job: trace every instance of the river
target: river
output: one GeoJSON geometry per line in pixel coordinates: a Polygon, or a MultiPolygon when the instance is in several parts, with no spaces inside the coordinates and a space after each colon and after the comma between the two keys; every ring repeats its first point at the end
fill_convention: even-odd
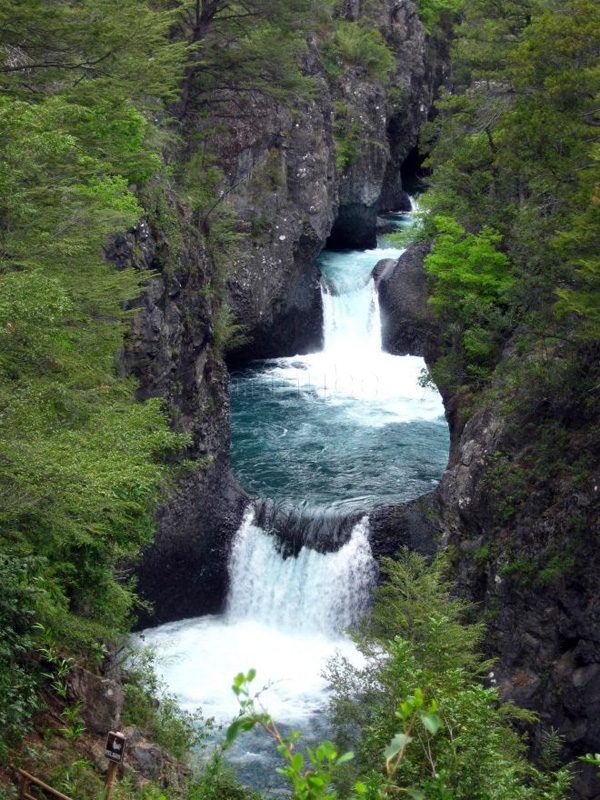
{"type": "MultiPolygon", "coordinates": [[[[284,730],[298,728],[313,741],[326,733],[327,686],[321,670],[336,651],[359,663],[360,657],[346,632],[367,609],[377,570],[369,545],[368,510],[377,504],[407,501],[433,489],[439,480],[448,458],[448,432],[439,393],[418,383],[424,364],[421,358],[392,356],[382,351],[379,306],[370,271],[381,258],[397,258],[402,251],[382,239],[377,249],[362,251],[324,251],[319,258],[324,312],[324,349],[319,353],[254,363],[232,374],[232,467],[239,481],[248,491],[264,499],[277,514],[292,514],[310,522],[299,528],[310,532],[289,558],[263,516],[259,525],[255,508],[248,508],[229,557],[230,591],[225,614],[167,624],[144,632],[144,640],[158,652],[160,675],[186,708],[202,707],[204,715],[224,724],[236,714],[237,704],[230,688],[234,674],[252,667],[257,670],[256,687],[268,686],[261,700],[284,730]],[[323,546],[318,537],[338,536],[340,544],[323,546]],[[342,537],[342,521],[352,514],[352,522],[342,537]]],[[[272,744],[257,734],[241,738],[231,756],[243,780],[264,790],[271,784],[277,790],[272,744]]],[[[410,215],[397,218],[399,227],[410,223],[410,215]]]]}

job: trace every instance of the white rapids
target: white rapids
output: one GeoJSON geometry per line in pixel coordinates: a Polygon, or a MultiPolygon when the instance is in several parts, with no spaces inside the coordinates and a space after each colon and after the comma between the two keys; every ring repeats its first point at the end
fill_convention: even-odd
{"type": "Polygon", "coordinates": [[[159,672],[169,688],[175,691],[183,706],[191,710],[201,705],[204,715],[224,724],[237,713],[237,704],[231,689],[232,678],[239,672],[254,668],[257,672],[256,688],[269,687],[261,698],[277,721],[293,725],[323,708],[327,686],[321,673],[327,661],[337,651],[354,660],[359,658],[354,646],[343,631],[354,623],[365,608],[376,574],[376,569],[368,541],[368,523],[366,517],[356,524],[348,542],[336,552],[324,554],[303,547],[296,558],[282,558],[272,537],[254,524],[254,511],[248,508],[234,542],[229,565],[231,587],[226,614],[219,616],[208,616],[169,624],[143,632],[143,641],[160,655],[159,672]]]}
{"type": "MultiPolygon", "coordinates": [[[[366,515],[356,522],[348,540],[337,552],[321,553],[303,546],[295,557],[283,558],[275,538],[255,524],[255,510],[248,508],[233,543],[229,563],[230,590],[224,614],[184,620],[145,631],[140,638],[157,652],[159,672],[170,691],[190,710],[201,706],[204,716],[226,724],[239,710],[230,685],[235,674],[253,668],[257,670],[256,688],[267,687],[260,700],[279,723],[309,731],[326,706],[328,688],[322,673],[327,662],[337,651],[357,664],[362,659],[346,632],[366,610],[377,571],[368,540],[369,527],[366,515]]],[[[257,381],[277,398],[279,386],[292,386],[313,404],[331,403],[357,429],[372,431],[392,423],[438,420],[444,415],[440,394],[420,386],[419,377],[425,365],[421,358],[392,356],[382,351],[380,310],[371,271],[380,258],[398,258],[402,250],[383,247],[363,252],[343,253],[325,251],[320,258],[324,320],[324,347],[322,352],[263,362],[257,381]]],[[[247,751],[238,755],[242,766],[258,755],[247,751]]],[[[278,435],[287,436],[286,421],[278,435]]],[[[314,737],[322,734],[313,726],[314,737]]]]}

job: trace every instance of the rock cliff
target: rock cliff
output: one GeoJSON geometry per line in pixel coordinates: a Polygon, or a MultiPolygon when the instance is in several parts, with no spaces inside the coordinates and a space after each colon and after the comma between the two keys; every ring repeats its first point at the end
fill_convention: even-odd
{"type": "MultiPolygon", "coordinates": [[[[191,440],[183,473],[157,513],[158,533],[154,544],[148,548],[137,572],[140,592],[153,603],[153,612],[141,614],[140,624],[161,622],[220,610],[227,587],[226,559],[231,539],[239,525],[248,499],[229,471],[229,408],[227,371],[215,341],[214,323],[220,302],[208,291],[215,268],[199,233],[179,219],[187,233],[176,251],[174,243],[164,233],[166,221],[159,216],[151,222],[145,219],[129,232],[115,236],[107,248],[106,255],[119,269],[131,264],[141,271],[153,270],[147,289],[132,305],[133,323],[125,344],[122,360],[125,369],[138,378],[138,398],[161,397],[170,412],[173,426],[178,430],[189,432],[191,440]]],[[[174,204],[167,213],[178,213],[174,204]]]]}
{"type": "MultiPolygon", "coordinates": [[[[537,712],[541,718],[534,732],[534,751],[542,752],[545,732],[556,729],[564,739],[564,760],[600,749],[599,701],[600,679],[600,606],[598,602],[599,555],[595,536],[600,520],[600,463],[593,444],[598,422],[597,409],[582,403],[559,377],[552,393],[529,407],[527,397],[537,397],[530,387],[507,384],[505,374],[522,357],[510,343],[497,370],[492,391],[477,399],[444,391],[452,442],[449,465],[426,515],[420,513],[421,500],[379,513],[376,547],[387,553],[393,540],[413,547],[405,528],[418,532],[421,550],[430,551],[432,540],[448,552],[460,592],[476,602],[487,625],[486,649],[497,661],[492,680],[498,683],[502,696],[537,712]]],[[[434,360],[438,339],[426,301],[423,262],[426,246],[412,247],[397,263],[383,264],[377,269],[386,342],[390,352],[424,354],[434,360]]],[[[600,787],[592,769],[580,766],[575,784],[575,797],[600,798],[600,787]]],[[[582,364],[594,363],[593,352],[582,355],[582,364]]]]}
{"type": "MultiPolygon", "coordinates": [[[[223,93],[207,109],[189,107],[182,156],[192,165],[196,148],[208,149],[223,176],[212,210],[200,220],[169,189],[148,203],[149,217],[132,230],[113,239],[106,254],[118,267],[131,263],[142,271],[153,270],[146,292],[134,304],[134,322],[123,353],[124,368],[139,380],[139,398],[164,397],[176,429],[190,432],[189,464],[158,513],[159,530],[137,573],[142,594],[154,604],[153,616],[144,615],[140,623],[165,621],[221,610],[227,591],[227,553],[248,499],[229,472],[229,409],[226,360],[231,364],[317,349],[321,343],[322,313],[318,269],[313,262],[327,240],[345,246],[374,242],[380,197],[392,178],[401,193],[399,168],[404,156],[415,147],[420,127],[430,108],[436,72],[424,33],[411,0],[380,0],[369,6],[369,24],[378,27],[394,52],[392,79],[374,79],[363,65],[348,66],[340,76],[326,69],[317,36],[309,39],[302,63],[302,74],[313,81],[313,93],[293,101],[250,90],[235,95],[235,104],[223,93]],[[235,228],[236,245],[223,255],[211,248],[211,230],[225,200],[235,228]],[[352,158],[340,162],[340,139],[346,119],[352,121],[354,141],[352,158]],[[237,329],[241,336],[227,338],[223,329],[237,329]]],[[[343,9],[348,21],[361,16],[357,3],[343,9]]],[[[397,192],[393,205],[404,202],[397,192]]]]}
{"type": "MultiPolygon", "coordinates": [[[[413,3],[409,0],[396,0],[390,4],[380,4],[376,14],[380,28],[395,56],[394,70],[386,88],[369,79],[362,68],[348,69],[335,85],[338,124],[342,115],[344,128],[354,126],[353,135],[359,144],[356,152],[341,174],[339,185],[339,208],[329,241],[331,247],[351,247],[362,248],[375,246],[377,213],[381,210],[410,210],[410,201],[402,185],[401,166],[417,143],[419,130],[430,112],[435,91],[440,81],[440,54],[430,47],[413,3]]],[[[357,13],[355,9],[348,12],[352,18],[357,13]]]]}

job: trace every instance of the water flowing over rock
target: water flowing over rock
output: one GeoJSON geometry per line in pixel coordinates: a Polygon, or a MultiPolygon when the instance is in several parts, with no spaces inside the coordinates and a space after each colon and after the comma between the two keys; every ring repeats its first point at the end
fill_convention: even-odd
{"type": "MultiPolygon", "coordinates": [[[[167,684],[189,708],[201,702],[206,713],[224,721],[236,712],[229,691],[230,675],[253,666],[261,683],[274,684],[264,702],[284,725],[300,724],[310,740],[316,735],[329,690],[322,674],[328,659],[338,650],[355,664],[362,658],[345,632],[368,614],[372,589],[379,575],[375,554],[392,554],[400,543],[411,544],[411,523],[420,518],[425,527],[429,506],[404,508],[405,528],[397,531],[403,518],[396,508],[376,507],[373,528],[367,512],[388,484],[391,497],[414,497],[437,480],[447,457],[447,438],[439,395],[420,386],[417,379],[424,362],[419,357],[396,358],[382,352],[379,307],[371,271],[380,254],[397,255],[400,251],[390,248],[363,252],[323,253],[320,259],[324,347],[321,352],[260,362],[233,373],[232,409],[234,426],[233,464],[242,484],[266,499],[252,498],[229,545],[227,602],[222,612],[172,623],[144,632],[144,639],[167,660],[160,667],[167,684]],[[372,466],[370,457],[374,448],[392,453],[398,464],[392,465],[379,458],[372,466]],[[322,417],[327,421],[322,435],[314,435],[315,420],[322,417]],[[402,458],[390,448],[390,441],[401,441],[402,458]],[[430,448],[431,465],[424,456],[425,443],[430,448]],[[279,409],[285,424],[277,424],[279,409]]],[[[242,766],[248,765],[247,746],[235,757],[242,766]]],[[[260,781],[270,770],[255,766],[260,781]]],[[[419,534],[428,555],[432,544],[419,534]]]]}
{"type": "Polygon", "coordinates": [[[309,548],[320,553],[335,552],[347,543],[351,536],[355,526],[363,517],[362,512],[349,513],[335,509],[302,508],[290,503],[274,503],[257,499],[255,503],[255,521],[256,525],[278,540],[277,546],[284,558],[297,557],[302,548],[309,548]]]}
{"type": "Polygon", "coordinates": [[[274,539],[255,523],[254,509],[247,512],[233,544],[230,562],[231,586],[227,607],[229,618],[238,619],[248,617],[256,618],[276,627],[333,633],[343,631],[355,624],[368,606],[370,594],[377,572],[368,537],[368,520],[366,516],[355,523],[346,542],[334,552],[322,553],[303,545],[295,555],[284,559],[274,539]]]}
{"type": "MultiPolygon", "coordinates": [[[[228,563],[229,591],[225,613],[173,623],[143,632],[143,641],[156,649],[161,657],[158,665],[167,684],[187,708],[194,708],[201,703],[205,714],[221,722],[229,721],[237,712],[235,697],[230,690],[231,678],[242,669],[255,668],[261,686],[267,686],[263,700],[280,724],[301,724],[306,736],[315,713],[322,711],[326,699],[327,685],[321,673],[328,660],[337,650],[355,662],[359,654],[343,632],[356,622],[368,608],[370,592],[377,575],[377,568],[368,540],[368,520],[363,516],[354,525],[346,542],[335,552],[321,553],[304,545],[294,556],[284,557],[274,536],[261,527],[251,504],[247,509],[234,539],[228,563]]],[[[259,736],[251,747],[260,749],[259,736]]]]}

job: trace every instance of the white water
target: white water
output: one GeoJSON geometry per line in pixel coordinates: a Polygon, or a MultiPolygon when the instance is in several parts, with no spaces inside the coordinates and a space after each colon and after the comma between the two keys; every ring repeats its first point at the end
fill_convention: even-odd
{"type": "Polygon", "coordinates": [[[233,544],[229,567],[231,586],[227,612],[222,616],[210,616],[168,624],[144,632],[143,641],[160,655],[159,672],[169,688],[176,692],[183,706],[191,710],[201,705],[204,715],[226,724],[239,710],[230,686],[235,675],[252,667],[257,670],[256,688],[268,687],[261,700],[280,723],[299,724],[323,708],[327,686],[320,672],[337,650],[355,662],[360,660],[353,644],[343,633],[365,609],[377,571],[368,542],[368,523],[365,517],[356,525],[348,542],[336,552],[325,555],[303,547],[296,558],[283,559],[272,537],[254,524],[254,511],[248,509],[233,544]]]}
{"type": "MultiPolygon", "coordinates": [[[[368,522],[366,517],[356,525],[348,542],[338,552],[323,554],[303,547],[296,558],[283,559],[272,537],[255,525],[251,508],[246,514],[235,539],[230,558],[230,590],[226,613],[169,624],[144,632],[144,641],[155,649],[160,659],[159,670],[169,689],[177,694],[185,707],[193,709],[201,705],[204,715],[226,724],[239,710],[230,686],[234,675],[252,667],[257,670],[256,687],[269,686],[260,699],[280,724],[298,726],[305,734],[319,736],[314,727],[327,701],[327,687],[321,671],[336,651],[358,664],[362,658],[345,632],[366,608],[376,569],[368,541],[368,522]]],[[[332,404],[352,425],[380,428],[390,423],[440,419],[444,412],[439,394],[419,386],[418,377],[425,364],[421,358],[391,356],[382,352],[379,307],[370,271],[381,258],[398,258],[399,249],[381,248],[364,252],[323,254],[324,350],[319,353],[265,362],[257,380],[277,395],[277,385],[293,385],[304,395],[315,399],[314,409],[332,404]]],[[[247,739],[237,757],[242,765],[268,758],[255,752],[262,746],[255,740],[247,739]]],[[[273,768],[269,766],[248,780],[260,782],[273,768]]]]}
{"type": "Polygon", "coordinates": [[[355,624],[367,605],[376,570],[368,539],[368,521],[366,517],[356,525],[348,542],[336,552],[324,554],[303,546],[296,558],[281,559],[274,538],[253,524],[253,511],[248,511],[238,533],[233,548],[230,563],[231,588],[228,603],[228,617],[233,620],[256,619],[281,630],[337,637],[344,630],[355,624]]]}
{"type": "Polygon", "coordinates": [[[397,259],[403,251],[396,248],[377,248],[359,252],[326,252],[321,257],[321,267],[325,277],[322,283],[322,293],[324,320],[324,347],[322,352],[264,362],[270,366],[264,377],[265,382],[291,384],[301,392],[308,392],[333,404],[345,406],[347,414],[358,424],[377,427],[391,423],[440,419],[444,413],[442,401],[438,393],[420,386],[419,378],[425,367],[424,359],[412,356],[398,357],[382,351],[380,310],[371,270],[382,259],[397,259]]]}

